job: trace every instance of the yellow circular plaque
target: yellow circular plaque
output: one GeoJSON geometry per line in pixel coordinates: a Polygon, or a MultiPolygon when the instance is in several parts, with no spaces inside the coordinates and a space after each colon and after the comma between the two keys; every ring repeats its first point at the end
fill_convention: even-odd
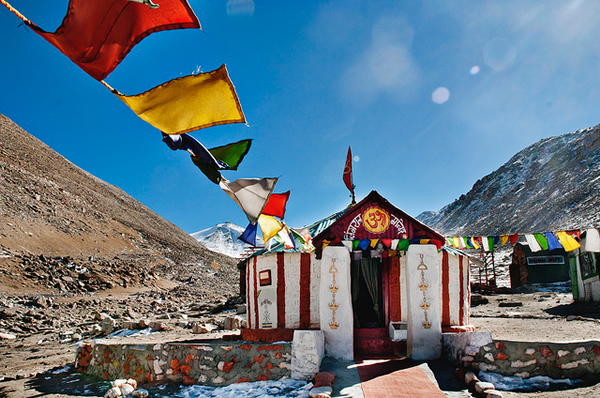
{"type": "Polygon", "coordinates": [[[367,210],[363,215],[363,224],[366,230],[372,233],[380,234],[387,230],[390,222],[389,214],[385,211],[377,207],[372,207],[367,210]]]}

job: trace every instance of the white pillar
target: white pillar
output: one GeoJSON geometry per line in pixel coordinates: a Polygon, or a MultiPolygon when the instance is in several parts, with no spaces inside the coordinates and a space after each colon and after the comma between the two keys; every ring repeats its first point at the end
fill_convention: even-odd
{"type": "Polygon", "coordinates": [[[408,311],[407,352],[409,357],[415,360],[427,360],[440,358],[442,349],[441,308],[441,255],[434,245],[410,245],[407,254],[406,271],[408,311]]]}
{"type": "Polygon", "coordinates": [[[350,254],[345,247],[329,246],[323,250],[321,265],[320,302],[320,328],[324,331],[325,343],[325,354],[334,358],[346,360],[353,360],[353,314],[351,292],[350,254]]]}

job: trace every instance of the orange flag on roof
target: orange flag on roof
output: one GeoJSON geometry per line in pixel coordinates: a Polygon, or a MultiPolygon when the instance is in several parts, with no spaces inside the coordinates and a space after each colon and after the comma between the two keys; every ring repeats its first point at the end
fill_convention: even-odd
{"type": "Polygon", "coordinates": [[[45,31],[19,13],[4,0],[0,2],[19,17],[33,30],[49,42],[96,80],[102,80],[112,72],[137,43],[152,33],[165,30],[189,28],[200,28],[200,23],[186,0],[160,0],[157,5],[148,0],[145,5],[139,2],[123,0],[70,0],[67,12],[60,27],[54,32],[45,31]]]}
{"type": "Polygon", "coordinates": [[[178,78],[162,84],[138,95],[126,96],[104,83],[111,91],[134,111],[141,118],[166,134],[180,134],[213,126],[219,125],[245,122],[245,118],[233,85],[228,75],[226,67],[223,65],[218,69],[210,72],[178,78]]]}

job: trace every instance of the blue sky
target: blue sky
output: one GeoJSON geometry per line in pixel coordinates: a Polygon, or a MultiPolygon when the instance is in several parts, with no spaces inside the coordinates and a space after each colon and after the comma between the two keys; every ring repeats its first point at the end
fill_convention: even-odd
{"type": "MultiPolygon", "coordinates": [[[[222,172],[226,178],[281,177],[274,192],[292,191],[285,222],[294,228],[309,224],[345,207],[351,201],[341,178],[348,146],[352,146],[357,200],[375,190],[413,217],[426,210],[438,210],[469,190],[476,180],[494,171],[520,150],[539,140],[600,123],[600,24],[600,3],[595,1],[328,1],[295,2],[236,0],[188,0],[204,28],[153,33],[138,45],[105,81],[126,95],[137,94],[176,77],[213,70],[226,63],[249,125],[218,126],[191,133],[209,148],[252,137],[253,146],[237,172],[222,172]]],[[[243,213],[223,191],[203,176],[184,152],[167,149],[158,130],[138,118],[126,105],[6,10],[0,6],[0,111],[79,167],[117,186],[190,234],[226,220],[244,226],[248,223],[243,213]]],[[[52,32],[59,26],[66,11],[68,0],[11,0],[12,5],[39,26],[52,32]]]]}

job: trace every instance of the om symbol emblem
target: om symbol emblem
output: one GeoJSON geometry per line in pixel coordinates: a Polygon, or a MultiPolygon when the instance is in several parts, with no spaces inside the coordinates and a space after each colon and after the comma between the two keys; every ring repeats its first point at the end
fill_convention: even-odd
{"type": "Polygon", "coordinates": [[[363,215],[363,224],[366,230],[372,233],[380,234],[386,231],[390,223],[390,218],[387,212],[377,207],[370,207],[363,215]]]}

